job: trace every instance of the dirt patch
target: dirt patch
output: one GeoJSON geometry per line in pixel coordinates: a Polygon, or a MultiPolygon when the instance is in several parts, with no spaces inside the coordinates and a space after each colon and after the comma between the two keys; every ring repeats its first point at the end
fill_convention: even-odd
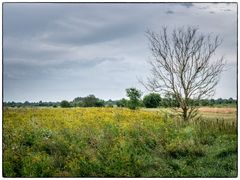
{"type": "Polygon", "coordinates": [[[212,113],[225,113],[223,114],[235,113],[237,112],[237,108],[233,108],[225,107],[221,108],[215,107],[203,107],[199,108],[199,111],[205,113],[209,113],[207,112],[212,113]]]}

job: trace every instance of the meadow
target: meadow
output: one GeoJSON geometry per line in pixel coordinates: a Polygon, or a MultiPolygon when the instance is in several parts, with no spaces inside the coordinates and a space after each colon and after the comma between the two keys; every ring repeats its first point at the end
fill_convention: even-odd
{"type": "Polygon", "coordinates": [[[140,109],[135,111],[124,108],[3,108],[3,176],[6,177],[237,177],[237,127],[236,108],[228,109],[216,109],[210,108],[200,109],[201,118],[187,123],[181,122],[174,114],[170,113],[166,110],[152,110],[140,109]]]}

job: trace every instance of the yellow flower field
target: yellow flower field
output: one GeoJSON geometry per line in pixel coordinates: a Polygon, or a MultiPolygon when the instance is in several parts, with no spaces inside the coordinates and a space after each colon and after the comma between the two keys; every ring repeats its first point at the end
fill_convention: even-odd
{"type": "Polygon", "coordinates": [[[235,161],[236,136],[234,127],[228,127],[220,131],[218,129],[202,132],[201,123],[198,127],[191,125],[177,126],[171,118],[164,114],[158,111],[150,111],[138,110],[134,111],[122,108],[31,108],[6,108],[3,112],[3,172],[5,177],[78,177],[82,176],[91,177],[179,177],[192,175],[193,176],[221,176],[223,175],[234,176],[236,172],[235,161]],[[205,161],[210,161],[207,174],[194,168],[196,166],[201,166],[201,162],[205,161]],[[223,160],[217,158],[225,151],[230,152],[230,156],[223,160]],[[214,168],[216,163],[219,164],[218,171],[214,168]],[[223,149],[227,143],[229,149],[223,149]],[[225,143],[221,144],[216,143],[221,141],[225,143]]]}

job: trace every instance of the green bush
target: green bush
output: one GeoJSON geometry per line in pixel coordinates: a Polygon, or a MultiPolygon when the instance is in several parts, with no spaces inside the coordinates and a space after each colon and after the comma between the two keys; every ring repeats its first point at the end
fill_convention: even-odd
{"type": "Polygon", "coordinates": [[[60,105],[62,108],[66,108],[70,107],[70,103],[68,101],[64,100],[62,101],[61,101],[60,105]]]}
{"type": "Polygon", "coordinates": [[[144,96],[143,101],[144,104],[146,108],[155,108],[159,106],[161,101],[161,98],[159,94],[154,93],[150,93],[149,95],[144,96]]]}

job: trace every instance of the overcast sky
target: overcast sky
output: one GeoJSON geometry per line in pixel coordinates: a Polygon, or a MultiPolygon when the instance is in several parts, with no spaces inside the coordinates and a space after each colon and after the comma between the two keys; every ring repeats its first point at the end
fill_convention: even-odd
{"type": "Polygon", "coordinates": [[[198,26],[200,32],[218,34],[223,38],[223,43],[216,52],[216,56],[224,56],[227,63],[226,70],[222,73],[220,81],[216,89],[216,94],[214,98],[236,98],[237,88],[237,5],[233,3],[164,3],[147,3],[135,4],[125,3],[119,4],[115,3],[111,4],[107,3],[89,4],[43,3],[4,3],[3,10],[3,68],[3,78],[4,101],[51,101],[72,100],[76,97],[92,94],[104,100],[125,98],[125,88],[136,87],[142,90],[145,94],[149,93],[138,82],[138,78],[146,78],[150,72],[150,68],[147,62],[152,57],[148,45],[148,41],[145,35],[147,28],[158,32],[162,26],[166,26],[170,29],[181,26],[198,26]]]}

